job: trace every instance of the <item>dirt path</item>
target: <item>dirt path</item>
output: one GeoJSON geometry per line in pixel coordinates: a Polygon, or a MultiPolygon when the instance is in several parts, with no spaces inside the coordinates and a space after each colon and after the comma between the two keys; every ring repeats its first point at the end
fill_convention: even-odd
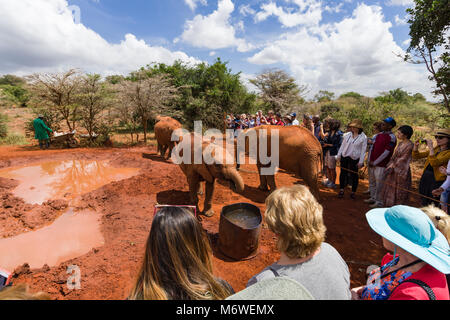
{"type": "MultiPolygon", "coordinates": [[[[40,151],[33,147],[1,147],[0,152],[0,168],[28,165],[51,160],[110,160],[110,164],[116,167],[141,168],[140,173],[128,179],[110,183],[94,191],[82,195],[77,210],[91,209],[101,216],[101,230],[104,240],[104,245],[93,249],[86,254],[56,266],[30,270],[26,265],[16,269],[13,281],[17,283],[25,282],[30,284],[33,291],[45,291],[57,299],[125,299],[133,284],[144,252],[144,246],[150,229],[154,204],[187,204],[189,200],[188,187],[185,177],[177,166],[156,156],[154,148],[106,149],[85,149],[40,151]],[[77,265],[81,272],[81,290],[69,290],[66,285],[68,277],[67,268],[71,265],[77,265]]],[[[322,188],[321,193],[328,242],[336,248],[347,262],[351,272],[352,287],[365,283],[365,269],[372,264],[378,264],[384,253],[379,236],[372,231],[366,222],[365,213],[370,209],[362,200],[366,198],[361,194],[357,194],[357,200],[352,200],[347,196],[343,199],[337,199],[335,192],[322,188]]],[[[246,202],[257,205],[264,214],[266,194],[258,190],[258,177],[253,173],[242,172],[246,187],[243,196],[235,193],[219,183],[216,188],[213,208],[216,213],[213,217],[203,219],[202,223],[212,242],[214,253],[214,266],[216,275],[228,281],[236,291],[242,290],[250,278],[278,258],[273,234],[264,226],[261,233],[259,254],[251,260],[235,262],[224,257],[216,248],[221,208],[225,205],[240,202],[246,202]]],[[[0,195],[2,202],[0,209],[0,238],[12,236],[47,226],[60,216],[68,204],[64,200],[54,199],[41,205],[29,205],[11,194],[12,189],[17,185],[17,181],[0,178],[0,195]]],[[[285,186],[300,182],[289,173],[281,172],[276,177],[277,186],[285,186]]],[[[256,167],[244,164],[243,169],[254,172],[256,167]]],[[[361,182],[360,191],[367,189],[366,182],[361,182]]]]}

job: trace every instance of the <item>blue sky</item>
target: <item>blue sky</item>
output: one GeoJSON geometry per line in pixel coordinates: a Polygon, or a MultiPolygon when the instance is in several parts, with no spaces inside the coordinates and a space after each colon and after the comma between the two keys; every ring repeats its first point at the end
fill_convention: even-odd
{"type": "Polygon", "coordinates": [[[338,1],[320,0],[169,0],[0,0],[0,29],[6,31],[0,34],[0,73],[28,74],[34,72],[53,72],[75,67],[105,75],[116,73],[126,74],[151,62],[171,63],[178,58],[188,63],[212,62],[219,57],[236,73],[241,72],[244,83],[267,68],[281,68],[295,78],[299,85],[308,85],[312,96],[319,90],[328,90],[337,93],[356,91],[369,96],[400,87],[412,93],[420,92],[431,100],[432,83],[428,82],[425,67],[409,65],[401,61],[394,53],[403,53],[408,46],[409,30],[405,9],[414,3],[410,0],[390,0],[382,1],[348,0],[338,1]]]}

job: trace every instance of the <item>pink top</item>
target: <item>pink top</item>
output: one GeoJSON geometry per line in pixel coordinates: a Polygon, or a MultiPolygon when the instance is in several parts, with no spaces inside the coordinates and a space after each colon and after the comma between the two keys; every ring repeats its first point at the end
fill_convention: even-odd
{"type": "MultiPolygon", "coordinates": [[[[411,275],[408,279],[415,279],[423,281],[432,289],[437,300],[450,300],[449,288],[448,287],[445,275],[431,266],[427,264],[416,272],[411,275]]],[[[418,285],[413,283],[406,282],[399,285],[393,292],[389,299],[390,300],[430,300],[425,290],[418,285]]],[[[382,266],[392,260],[393,256],[390,254],[386,254],[382,261],[382,266]]]]}

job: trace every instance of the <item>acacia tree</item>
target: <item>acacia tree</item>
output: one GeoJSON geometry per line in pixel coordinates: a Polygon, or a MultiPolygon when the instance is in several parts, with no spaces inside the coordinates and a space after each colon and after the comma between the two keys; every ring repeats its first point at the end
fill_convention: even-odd
{"type": "Polygon", "coordinates": [[[171,84],[166,74],[158,74],[150,76],[148,74],[145,70],[140,70],[140,71],[132,73],[128,79],[119,83],[119,92],[122,99],[122,103],[127,104],[138,114],[142,122],[142,126],[144,131],[144,142],[147,142],[147,132],[148,120],[156,118],[157,115],[162,114],[172,114],[173,108],[170,104],[172,101],[178,98],[178,89],[171,84]]]}
{"type": "Polygon", "coordinates": [[[411,42],[407,50],[407,54],[403,56],[404,60],[416,64],[425,64],[427,69],[430,74],[429,79],[436,83],[436,90],[432,93],[443,96],[443,104],[447,111],[450,111],[449,99],[450,95],[450,52],[449,54],[450,42],[449,30],[450,26],[450,5],[449,0],[414,0],[416,7],[407,9],[410,16],[408,23],[410,24],[410,30],[411,42]]]}
{"type": "Polygon", "coordinates": [[[252,79],[249,81],[260,90],[260,98],[276,112],[280,112],[291,109],[296,105],[304,101],[302,97],[307,91],[307,86],[298,86],[295,82],[294,78],[290,77],[285,71],[278,69],[268,69],[257,75],[256,79],[252,79]]]}
{"type": "Polygon", "coordinates": [[[40,107],[45,106],[49,107],[61,115],[62,118],[66,121],[69,131],[75,130],[78,117],[77,113],[78,107],[76,101],[81,81],[81,76],[78,70],[72,69],[63,73],[53,73],[36,74],[26,77],[30,91],[33,93],[34,104],[40,107]]]}
{"type": "Polygon", "coordinates": [[[77,101],[79,105],[78,110],[78,114],[80,118],[80,125],[87,130],[91,141],[96,131],[98,133],[101,128],[104,124],[108,111],[112,104],[112,91],[107,82],[102,82],[100,74],[89,74],[82,77],[80,84],[79,92],[77,96],[77,101]]]}

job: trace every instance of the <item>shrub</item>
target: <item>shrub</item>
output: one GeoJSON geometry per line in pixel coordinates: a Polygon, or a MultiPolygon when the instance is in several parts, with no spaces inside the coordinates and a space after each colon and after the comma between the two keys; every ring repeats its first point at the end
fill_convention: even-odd
{"type": "Polygon", "coordinates": [[[0,114],[0,138],[5,138],[7,135],[8,130],[7,127],[8,117],[5,115],[0,114]]]}

